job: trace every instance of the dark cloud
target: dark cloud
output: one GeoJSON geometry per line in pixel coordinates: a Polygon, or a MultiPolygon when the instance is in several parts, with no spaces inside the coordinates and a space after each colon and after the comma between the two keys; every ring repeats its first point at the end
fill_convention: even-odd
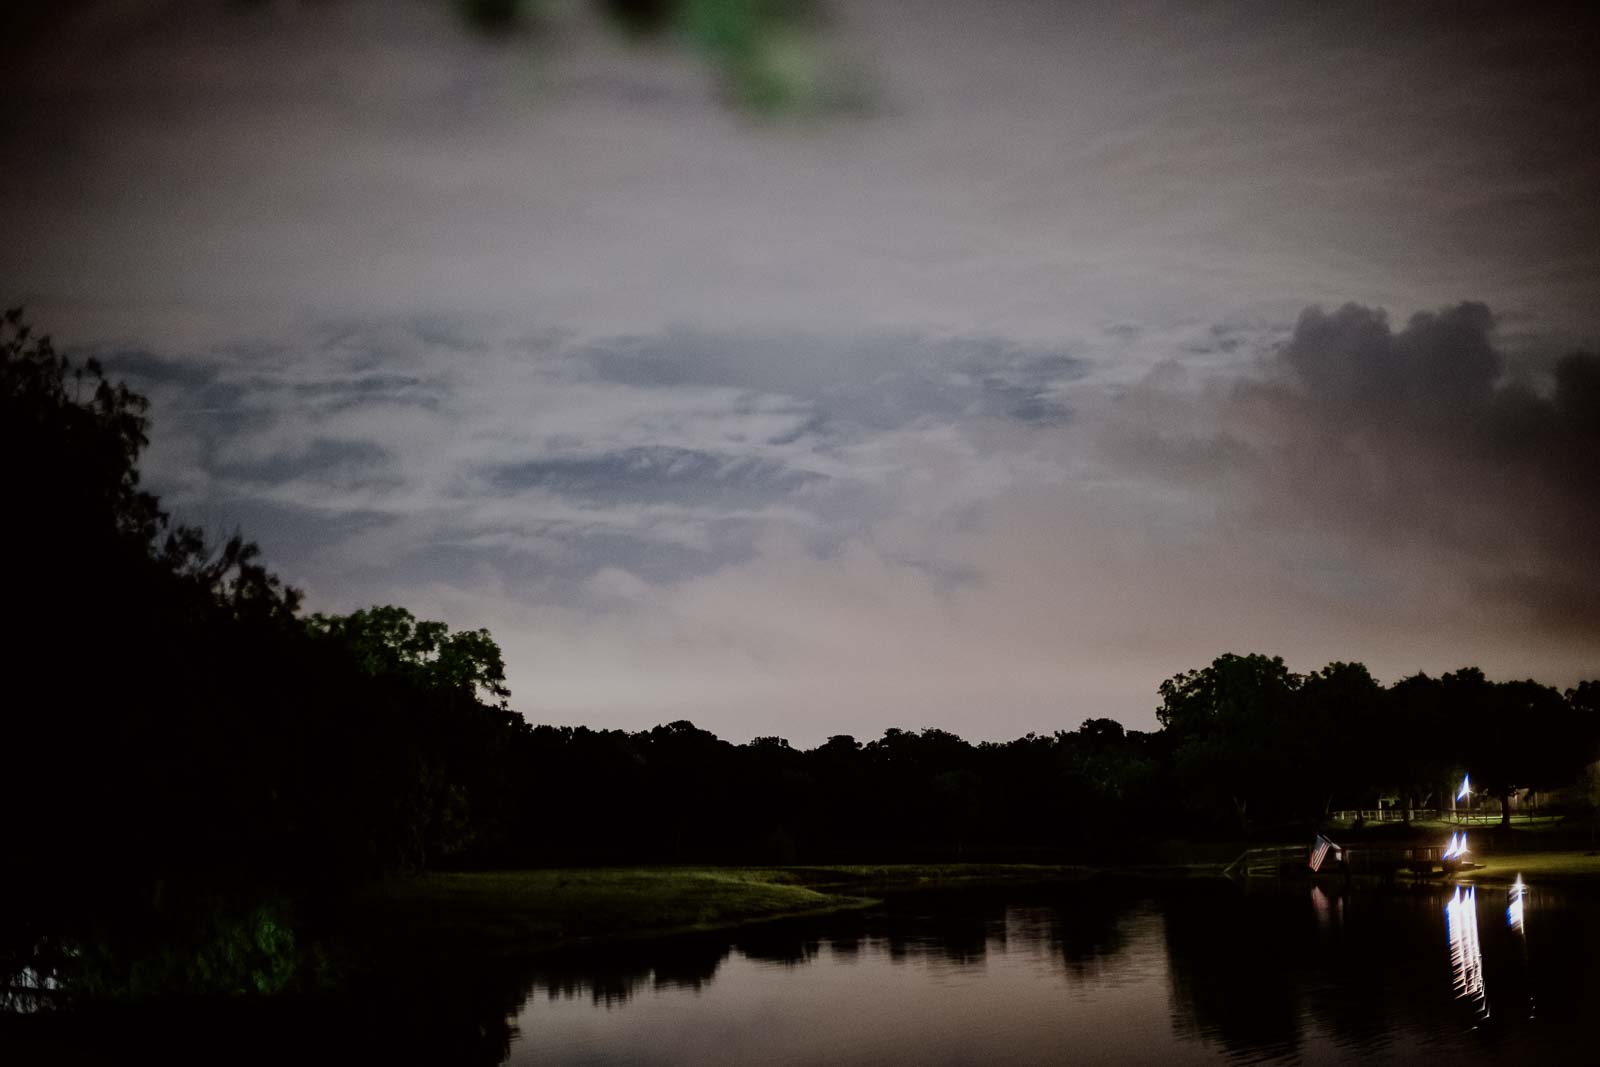
{"type": "Polygon", "coordinates": [[[368,402],[391,402],[414,403],[427,407],[436,407],[444,391],[441,383],[429,383],[412,376],[382,374],[370,374],[347,379],[300,383],[291,386],[296,397],[308,402],[322,403],[336,409],[368,402]]]}
{"type": "Polygon", "coordinates": [[[1418,313],[1398,332],[1391,330],[1384,312],[1351,304],[1330,315],[1315,307],[1303,313],[1279,361],[1293,371],[1307,409],[1325,426],[1342,429],[1346,439],[1359,429],[1378,434],[1395,453],[1428,453],[1433,460],[1478,465],[1487,479],[1498,469],[1513,467],[1541,494],[1573,506],[1591,508],[1600,502],[1600,482],[1591,463],[1600,411],[1600,356],[1573,352],[1558,362],[1550,381],[1511,371],[1494,341],[1495,321],[1488,307],[1479,303],[1465,303],[1433,313],[1418,313]]]}
{"type": "MultiPolygon", "coordinates": [[[[1549,376],[1510,361],[1496,343],[1494,315],[1482,303],[1466,303],[1415,316],[1396,331],[1384,311],[1350,303],[1330,313],[1316,306],[1302,312],[1291,338],[1268,360],[1264,375],[1211,393],[1215,425],[1175,434],[1158,421],[1171,410],[1147,405],[1126,454],[1166,474],[1211,487],[1241,520],[1287,531],[1297,528],[1334,531],[1355,545],[1365,567],[1434,568],[1469,587],[1487,609],[1507,611],[1506,620],[1600,632],[1600,560],[1592,536],[1600,517],[1600,470],[1593,464],[1600,438],[1600,356],[1580,353],[1565,356],[1549,376]]],[[[1158,379],[1147,388],[1182,406],[1158,379]]]]}
{"type": "Polygon", "coordinates": [[[147,386],[169,383],[180,385],[190,390],[201,389],[215,383],[220,369],[216,362],[208,360],[182,360],[140,349],[112,349],[100,351],[74,352],[74,356],[95,358],[112,378],[124,378],[147,386]]]}
{"type": "Polygon", "coordinates": [[[325,484],[359,484],[366,487],[397,487],[404,483],[393,467],[394,457],[390,451],[371,442],[318,438],[312,438],[293,451],[280,452],[249,461],[223,460],[214,464],[214,472],[222,477],[271,486],[297,479],[312,479],[325,484]]]}
{"type": "Polygon", "coordinates": [[[598,455],[559,457],[503,466],[488,473],[494,488],[511,491],[532,488],[604,502],[711,504],[748,507],[782,497],[822,477],[810,472],[792,469],[776,462],[748,457],[730,457],[696,450],[658,447],[639,447],[598,455]]]}
{"type": "Polygon", "coordinates": [[[1396,335],[1383,312],[1349,303],[1331,315],[1315,307],[1304,312],[1280,358],[1296,375],[1314,406],[1337,416],[1365,421],[1399,419],[1403,426],[1418,430],[1475,419],[1491,404],[1505,364],[1490,340],[1494,324],[1489,308],[1479,303],[1464,303],[1437,313],[1419,313],[1396,335]]]}

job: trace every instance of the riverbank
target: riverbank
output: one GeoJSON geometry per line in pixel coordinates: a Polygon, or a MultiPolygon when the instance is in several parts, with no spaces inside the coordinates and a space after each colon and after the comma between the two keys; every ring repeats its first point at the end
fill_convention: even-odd
{"type": "Polygon", "coordinates": [[[1502,852],[1472,856],[1475,867],[1456,876],[1451,880],[1464,884],[1510,885],[1520,877],[1526,883],[1551,883],[1600,887],[1600,853],[1590,851],[1552,850],[1502,852]]]}
{"type": "Polygon", "coordinates": [[[593,943],[705,930],[868,907],[880,901],[885,894],[929,890],[1034,885],[1085,879],[1099,873],[1088,867],[1020,864],[947,864],[939,865],[846,865],[803,867],[676,867],[586,868],[430,873],[414,879],[385,881],[360,896],[350,928],[365,945],[402,944],[433,954],[521,954],[593,943]]]}

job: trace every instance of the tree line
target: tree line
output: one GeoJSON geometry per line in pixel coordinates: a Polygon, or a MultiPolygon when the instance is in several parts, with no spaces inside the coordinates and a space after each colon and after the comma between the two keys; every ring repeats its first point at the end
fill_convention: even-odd
{"type": "Polygon", "coordinates": [[[939,729],[890,729],[872,740],[839,735],[805,751],[773,736],[735,745],[683,720],[636,732],[530,724],[510,709],[501,654],[488,631],[457,631],[389,605],[341,615],[309,614],[240,534],[218,541],[172,520],[140,480],[138,460],[148,441],[148,403],[90,362],[75,365],[10,311],[0,320],[0,434],[10,518],[0,526],[9,613],[5,736],[0,765],[9,792],[8,877],[0,880],[0,975],[103,974],[119,994],[171,986],[278,991],[323,967],[298,931],[354,885],[439,867],[645,862],[801,863],[851,860],[1129,857],[1147,840],[1312,827],[1333,805],[1369,806],[1380,791],[1425,805],[1467,770],[1492,793],[1570,785],[1600,753],[1600,693],[1591,681],[1564,693],[1532,681],[1491,683],[1476,669],[1379,685],[1361,664],[1336,663],[1302,676],[1266,655],[1226,655],[1160,684],[1157,731],[1142,732],[1096,717],[1074,729],[976,745],[939,729]]]}

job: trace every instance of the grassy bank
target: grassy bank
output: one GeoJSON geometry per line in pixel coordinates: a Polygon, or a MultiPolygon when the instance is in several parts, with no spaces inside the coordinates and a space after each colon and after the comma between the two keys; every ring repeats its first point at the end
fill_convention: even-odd
{"type": "MultiPolygon", "coordinates": [[[[1148,864],[1098,868],[1031,864],[908,864],[748,867],[695,866],[549,869],[432,873],[413,879],[388,881],[368,890],[346,929],[367,958],[381,961],[396,953],[441,957],[513,955],[827,913],[871,906],[888,896],[927,891],[1036,886],[1095,878],[1184,879],[1220,877],[1224,866],[1209,855],[1153,851],[1148,864]]],[[[1462,881],[1509,884],[1520,872],[1525,881],[1600,882],[1600,858],[1575,851],[1510,851],[1474,856],[1480,867],[1461,876],[1462,881]]]]}
{"type": "Polygon", "coordinates": [[[521,953],[602,941],[724,927],[750,922],[820,914],[874,904],[885,892],[1040,883],[1088,876],[1087,868],[1028,865],[862,865],[767,868],[687,867],[602,868],[433,873],[415,879],[388,881],[365,894],[351,925],[367,945],[400,944],[431,953],[484,952],[521,953]]]}
{"type": "Polygon", "coordinates": [[[1573,850],[1561,851],[1521,851],[1471,856],[1477,867],[1458,876],[1455,880],[1462,883],[1489,884],[1510,884],[1520,875],[1525,882],[1584,884],[1600,887],[1600,854],[1573,850]]]}

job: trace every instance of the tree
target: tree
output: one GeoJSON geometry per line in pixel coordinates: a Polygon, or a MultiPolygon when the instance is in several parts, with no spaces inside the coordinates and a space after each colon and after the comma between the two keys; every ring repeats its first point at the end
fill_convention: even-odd
{"type": "Polygon", "coordinates": [[[253,868],[262,877],[261,893],[290,866],[275,849],[293,837],[301,848],[318,835],[293,832],[295,783],[314,781],[295,761],[309,746],[281,741],[300,724],[284,697],[300,666],[281,643],[299,596],[259,565],[256,548],[238,535],[215,548],[198,529],[172,524],[155,496],[142,488],[138,462],[148,442],[147,401],[104,374],[93,360],[75,366],[12,310],[0,317],[0,437],[9,515],[0,532],[9,609],[26,623],[11,638],[1,774],[26,807],[8,830],[9,875],[0,890],[0,971],[31,965],[41,974],[86,965],[90,955],[65,956],[65,947],[87,930],[115,931],[118,959],[148,949],[152,929],[185,936],[184,921],[204,930],[215,916],[171,905],[153,915],[151,900],[175,899],[179,882],[232,879],[253,868]],[[40,959],[41,946],[56,946],[62,956],[40,959]]]}
{"type": "Polygon", "coordinates": [[[1172,733],[1177,770],[1189,793],[1206,805],[1209,797],[1228,797],[1241,828],[1248,827],[1251,801],[1275,801],[1297,769],[1285,766],[1281,755],[1282,737],[1292,711],[1291,702],[1303,679],[1289,671],[1280,657],[1224,654],[1206,668],[1181,673],[1163,682],[1159,689],[1162,701],[1156,715],[1164,730],[1172,733]]]}
{"type": "MultiPolygon", "coordinates": [[[[418,869],[435,857],[502,841],[513,822],[524,722],[508,710],[501,653],[486,630],[456,632],[393,607],[305,621],[299,614],[299,594],[264,567],[258,549],[239,534],[215,544],[195,528],[174,524],[140,482],[138,462],[147,441],[147,403],[89,362],[76,367],[11,311],[0,317],[0,435],[10,520],[0,526],[9,608],[26,622],[11,644],[0,773],[24,804],[7,829],[8,878],[0,881],[0,985],[21,970],[129,993],[135,972],[164,975],[157,983],[234,990],[249,977],[208,967],[202,976],[152,960],[248,958],[211,942],[245,937],[244,919],[331,894],[384,869],[418,869]]],[[[308,956],[309,944],[271,934],[272,945],[308,956]]]]}
{"type": "Polygon", "coordinates": [[[498,707],[504,708],[511,693],[505,684],[504,663],[498,646],[486,629],[451,633],[446,623],[416,619],[405,607],[377,606],[344,615],[313,614],[306,622],[307,631],[318,639],[340,643],[367,674],[400,676],[425,688],[451,692],[475,698],[482,692],[495,700],[498,707]]]}
{"type": "Polygon", "coordinates": [[[1162,702],[1156,713],[1159,724],[1184,739],[1199,738],[1264,722],[1301,683],[1302,679],[1287,670],[1282,658],[1254,654],[1242,656],[1229,653],[1217,657],[1209,667],[1181,673],[1161,683],[1159,690],[1162,702]]]}
{"type": "Polygon", "coordinates": [[[1296,696],[1287,761],[1295,768],[1300,790],[1308,808],[1325,815],[1335,794],[1342,788],[1366,789],[1394,774],[1391,768],[1397,740],[1382,719],[1383,689],[1362,663],[1335,662],[1306,675],[1296,696]]]}
{"type": "Polygon", "coordinates": [[[78,367],[56,352],[49,336],[35,336],[23,321],[21,308],[12,308],[0,318],[0,436],[7,459],[7,489],[15,502],[49,504],[31,516],[29,523],[5,523],[5,535],[10,545],[28,539],[40,550],[74,551],[91,544],[108,546],[120,542],[123,550],[145,555],[167,521],[154,496],[140,489],[137,458],[147,443],[147,401],[121,385],[109,382],[94,359],[78,367]]]}
{"type": "Polygon", "coordinates": [[[1500,798],[1502,809],[1502,826],[1510,827],[1512,795],[1516,789],[1571,782],[1585,762],[1583,750],[1574,748],[1568,720],[1571,707],[1558,691],[1530,680],[1499,683],[1487,682],[1481,671],[1471,668],[1445,675],[1442,679],[1450,713],[1457,723],[1460,759],[1485,791],[1500,798]]]}

